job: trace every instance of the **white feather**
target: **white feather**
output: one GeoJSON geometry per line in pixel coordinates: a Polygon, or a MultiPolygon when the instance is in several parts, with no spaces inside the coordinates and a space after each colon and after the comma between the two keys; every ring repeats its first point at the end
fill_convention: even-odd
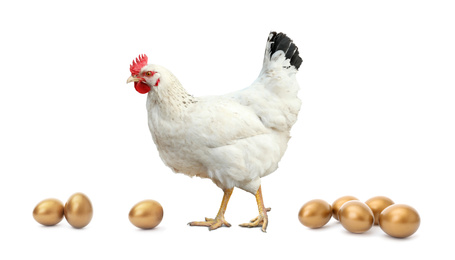
{"type": "MultiPolygon", "coordinates": [[[[295,78],[296,69],[290,65],[283,51],[277,51],[269,59],[266,54],[263,68],[257,80],[248,88],[222,96],[200,97],[193,97],[186,92],[173,74],[166,69],[156,65],[149,65],[142,70],[155,70],[161,82],[148,93],[147,104],[150,131],[162,159],[174,172],[210,179],[222,189],[238,187],[254,194],[260,186],[260,179],[276,170],[279,162],[286,150],[291,127],[296,122],[301,103],[297,95],[299,88],[295,78]]],[[[153,77],[152,82],[146,82],[152,87],[158,78],[153,77]]]]}

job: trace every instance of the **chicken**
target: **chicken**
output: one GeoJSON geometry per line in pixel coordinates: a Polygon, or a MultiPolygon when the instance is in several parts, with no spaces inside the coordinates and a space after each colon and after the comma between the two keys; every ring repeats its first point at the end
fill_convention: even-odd
{"type": "Polygon", "coordinates": [[[224,193],[220,209],[214,219],[208,218],[203,221],[190,222],[189,226],[207,226],[211,231],[224,225],[230,227],[224,216],[229,199],[235,186],[255,195],[259,212],[259,216],[240,227],[260,227],[265,233],[268,223],[267,213],[270,209],[264,207],[260,180],[276,170],[279,162],[286,150],[291,128],[296,122],[302,101],[297,96],[299,87],[295,76],[302,62],[297,46],[283,33],[271,32],[268,38],[263,63],[263,67],[258,78],[247,88],[221,96],[195,97],[187,93],[175,76],[168,70],[162,66],[150,64],[146,55],[140,55],[130,66],[131,75],[126,83],[134,82],[135,89],[140,93],[147,94],[148,125],[155,144],[164,163],[176,173],[211,179],[224,193]]]}

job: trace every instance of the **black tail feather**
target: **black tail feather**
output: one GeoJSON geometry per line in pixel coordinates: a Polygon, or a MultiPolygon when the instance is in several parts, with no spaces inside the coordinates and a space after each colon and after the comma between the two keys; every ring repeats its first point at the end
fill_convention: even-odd
{"type": "Polygon", "coordinates": [[[295,69],[299,69],[300,66],[302,62],[302,58],[299,55],[299,53],[297,49],[291,58],[291,62],[290,60],[291,65],[293,65],[297,68],[295,69]]]}
{"type": "Polygon", "coordinates": [[[290,64],[296,68],[298,70],[302,62],[302,60],[300,56],[299,55],[298,48],[293,42],[286,34],[282,33],[271,32],[270,36],[269,37],[269,41],[271,42],[270,51],[270,56],[271,56],[277,51],[282,50],[285,54],[286,59],[290,59],[290,64]]]}
{"type": "Polygon", "coordinates": [[[297,54],[298,53],[297,46],[293,43],[292,42],[288,49],[286,53],[286,59],[291,59],[297,50],[297,54]]]}

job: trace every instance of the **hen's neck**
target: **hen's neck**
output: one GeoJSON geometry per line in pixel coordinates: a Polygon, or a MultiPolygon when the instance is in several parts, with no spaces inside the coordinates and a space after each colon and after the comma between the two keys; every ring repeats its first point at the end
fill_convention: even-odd
{"type": "Polygon", "coordinates": [[[149,92],[147,100],[147,107],[148,111],[155,110],[161,117],[173,119],[176,118],[181,118],[189,105],[195,103],[194,97],[188,94],[176,77],[171,73],[167,71],[161,71],[160,82],[159,86],[155,87],[149,92]]]}

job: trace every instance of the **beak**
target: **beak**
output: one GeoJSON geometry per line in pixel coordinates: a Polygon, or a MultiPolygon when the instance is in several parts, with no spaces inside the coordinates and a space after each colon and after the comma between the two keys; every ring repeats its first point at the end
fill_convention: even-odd
{"type": "Polygon", "coordinates": [[[131,76],[127,79],[127,84],[131,82],[137,82],[141,80],[141,79],[131,76]]]}

